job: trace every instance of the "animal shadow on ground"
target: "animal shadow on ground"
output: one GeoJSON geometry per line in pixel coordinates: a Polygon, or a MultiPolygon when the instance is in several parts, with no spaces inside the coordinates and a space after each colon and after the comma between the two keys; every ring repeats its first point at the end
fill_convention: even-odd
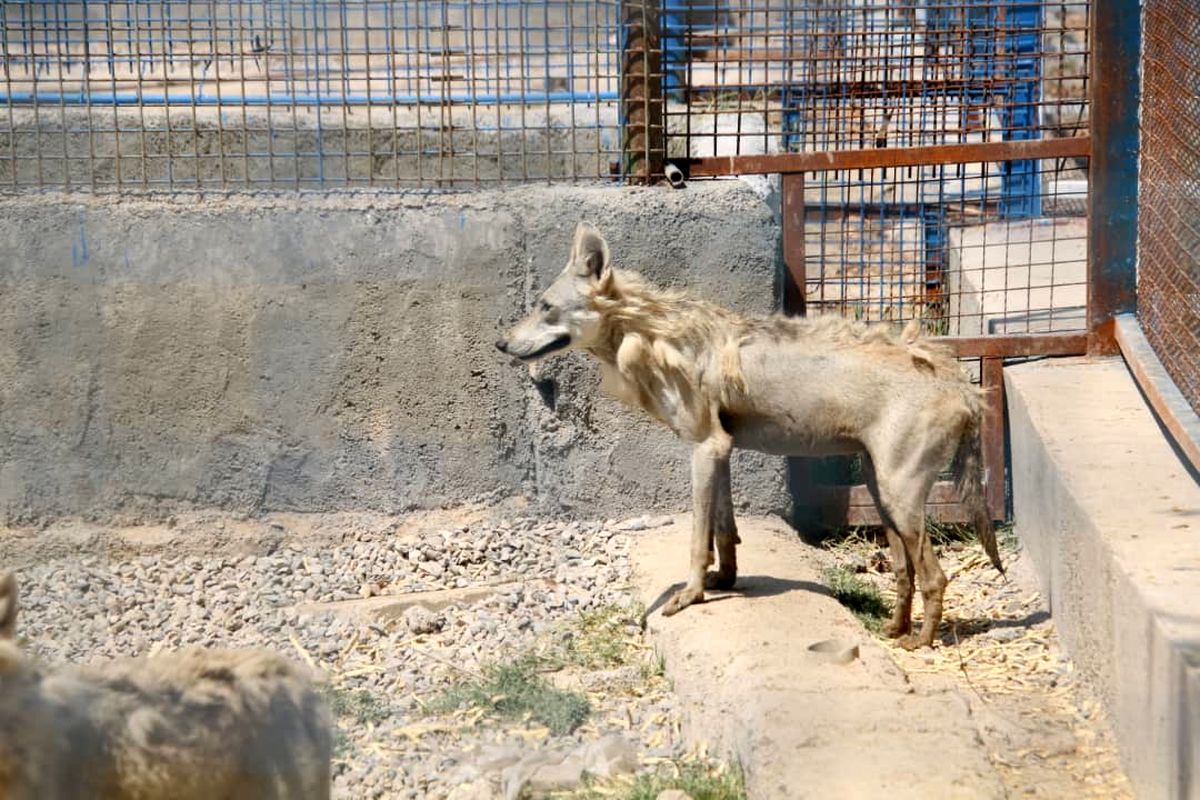
{"type": "Polygon", "coordinates": [[[1023,617],[994,619],[981,617],[956,620],[942,625],[939,632],[942,643],[946,645],[953,645],[957,641],[966,640],[995,629],[1012,628],[1020,628],[1027,629],[1051,619],[1050,612],[1043,610],[1038,610],[1023,617]]]}
{"type": "MultiPolygon", "coordinates": [[[[834,597],[828,587],[812,581],[784,579],[763,575],[748,575],[739,577],[733,590],[710,590],[706,592],[704,603],[712,603],[737,597],[750,598],[762,598],[775,596],[794,591],[806,591],[829,597],[834,597]]],[[[682,581],[667,587],[646,609],[647,616],[662,606],[665,602],[685,585],[682,581]]]]}

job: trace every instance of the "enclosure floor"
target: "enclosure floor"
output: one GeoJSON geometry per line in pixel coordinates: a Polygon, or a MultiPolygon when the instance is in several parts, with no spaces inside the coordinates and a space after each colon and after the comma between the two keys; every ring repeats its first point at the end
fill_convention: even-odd
{"type": "Polygon", "coordinates": [[[709,593],[708,601],[665,619],[655,610],[686,573],[688,520],[638,540],[632,554],[639,591],[651,611],[647,630],[662,652],[685,715],[683,737],[732,751],[744,765],[750,798],[847,798],[1131,797],[1106,718],[1063,654],[1054,628],[1023,557],[1011,540],[1005,550],[1008,581],[992,570],[977,543],[951,543],[940,548],[941,563],[950,578],[943,625],[935,648],[909,653],[867,630],[827,592],[821,576],[834,565],[859,571],[859,580],[881,589],[890,604],[892,579],[883,550],[859,534],[829,550],[805,545],[787,528],[774,520],[740,519],[739,583],[735,592],[709,593]],[[810,645],[830,638],[859,647],[859,658],[846,665],[824,663],[807,651],[810,645]]]}
{"type": "MultiPolygon", "coordinates": [[[[751,797],[1129,797],[1107,724],[1065,658],[1019,551],[1006,550],[1009,581],[998,578],[975,543],[941,547],[942,562],[951,578],[941,639],[936,649],[907,654],[869,632],[827,594],[821,570],[835,563],[860,568],[863,579],[891,589],[883,552],[863,537],[830,551],[808,546],[776,519],[740,519],[742,572],[738,588],[666,620],[656,608],[685,570],[688,520],[642,516],[623,521],[570,522],[527,517],[511,504],[408,514],[275,514],[250,519],[217,512],[183,514],[159,524],[111,525],[62,520],[43,529],[0,529],[0,563],[16,571],[21,590],[20,634],[33,653],[52,664],[91,662],[191,645],[271,648],[316,669],[339,718],[335,797],[499,798],[510,788],[503,768],[617,736],[632,746],[639,776],[698,767],[721,775],[725,764],[742,763],[751,797]],[[591,713],[576,730],[562,734],[527,716],[509,720],[472,706],[437,712],[437,700],[489,668],[533,653],[556,668],[544,674],[553,686],[586,695],[591,713]],[[830,637],[859,645],[860,657],[848,666],[815,663],[807,645],[830,637]],[[637,623],[639,598],[649,610],[645,632],[637,623]]],[[[633,774],[606,787],[604,797],[629,797],[633,774]]]]}

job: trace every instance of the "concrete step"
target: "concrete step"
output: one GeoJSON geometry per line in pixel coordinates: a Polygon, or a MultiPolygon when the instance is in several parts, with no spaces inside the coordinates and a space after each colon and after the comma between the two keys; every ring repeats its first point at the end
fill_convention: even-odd
{"type": "Polygon", "coordinates": [[[741,572],[736,593],[710,592],[706,602],[664,619],[659,610],[686,573],[690,520],[682,518],[669,528],[639,537],[633,552],[638,589],[648,609],[648,629],[663,654],[684,712],[684,731],[689,740],[732,755],[744,766],[750,798],[1003,798],[1004,786],[987,758],[967,701],[957,689],[915,688],[890,656],[830,594],[818,578],[818,566],[811,553],[781,521],[758,518],[739,518],[741,572]],[[810,644],[832,639],[858,648],[859,657],[844,665],[808,652],[810,644]]]}
{"type": "Polygon", "coordinates": [[[1005,369],[1011,441],[1014,514],[1017,532],[1031,557],[1070,656],[1103,697],[1113,718],[1127,770],[1140,798],[1200,798],[1200,488],[1166,440],[1121,359],[1053,359],[1005,369]]]}

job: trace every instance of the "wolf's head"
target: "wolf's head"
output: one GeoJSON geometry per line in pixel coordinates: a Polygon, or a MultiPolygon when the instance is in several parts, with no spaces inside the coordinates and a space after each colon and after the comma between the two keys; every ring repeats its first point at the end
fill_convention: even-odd
{"type": "Polygon", "coordinates": [[[611,277],[609,249],[603,237],[595,227],[582,221],[576,229],[568,263],[562,272],[539,298],[530,313],[510,330],[506,336],[495,343],[499,350],[526,362],[531,362],[557,352],[588,347],[596,343],[601,333],[601,317],[589,300],[596,288],[611,277]]]}

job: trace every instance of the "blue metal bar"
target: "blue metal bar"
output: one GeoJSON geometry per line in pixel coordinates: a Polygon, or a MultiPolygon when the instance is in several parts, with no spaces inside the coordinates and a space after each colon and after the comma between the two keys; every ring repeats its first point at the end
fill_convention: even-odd
{"type": "MultiPolygon", "coordinates": [[[[1041,63],[1039,39],[1043,13],[1041,4],[1020,4],[1011,0],[1007,5],[1004,25],[1006,46],[1005,52],[997,55],[1008,68],[1004,83],[1006,88],[1001,115],[1005,139],[1017,141],[1037,139],[1041,136],[1037,110],[1040,97],[1041,63]]],[[[1015,161],[1002,164],[1001,216],[1008,218],[1025,218],[1041,216],[1041,184],[1038,163],[1034,161],[1015,161]]]]}
{"type": "MultiPolygon", "coordinates": [[[[305,106],[378,105],[436,105],[443,102],[442,96],[410,94],[400,95],[356,93],[342,96],[313,92],[241,96],[225,95],[219,103],[215,96],[193,95],[189,92],[90,92],[61,93],[52,91],[0,93],[0,104],[21,105],[39,103],[75,105],[154,105],[240,106],[292,105],[305,106]]],[[[560,91],[536,93],[513,93],[473,95],[464,93],[448,95],[444,98],[452,103],[500,104],[525,105],[532,103],[577,103],[613,102],[620,99],[620,92],[582,92],[560,91]]]]}
{"type": "Polygon", "coordinates": [[[1140,0],[1094,0],[1092,9],[1095,68],[1091,115],[1092,155],[1089,168],[1088,299],[1089,350],[1096,354],[1116,351],[1112,317],[1137,309],[1137,277],[1139,194],[1138,158],[1140,145],[1139,112],[1141,97],[1141,69],[1142,26],[1140,0]]]}

